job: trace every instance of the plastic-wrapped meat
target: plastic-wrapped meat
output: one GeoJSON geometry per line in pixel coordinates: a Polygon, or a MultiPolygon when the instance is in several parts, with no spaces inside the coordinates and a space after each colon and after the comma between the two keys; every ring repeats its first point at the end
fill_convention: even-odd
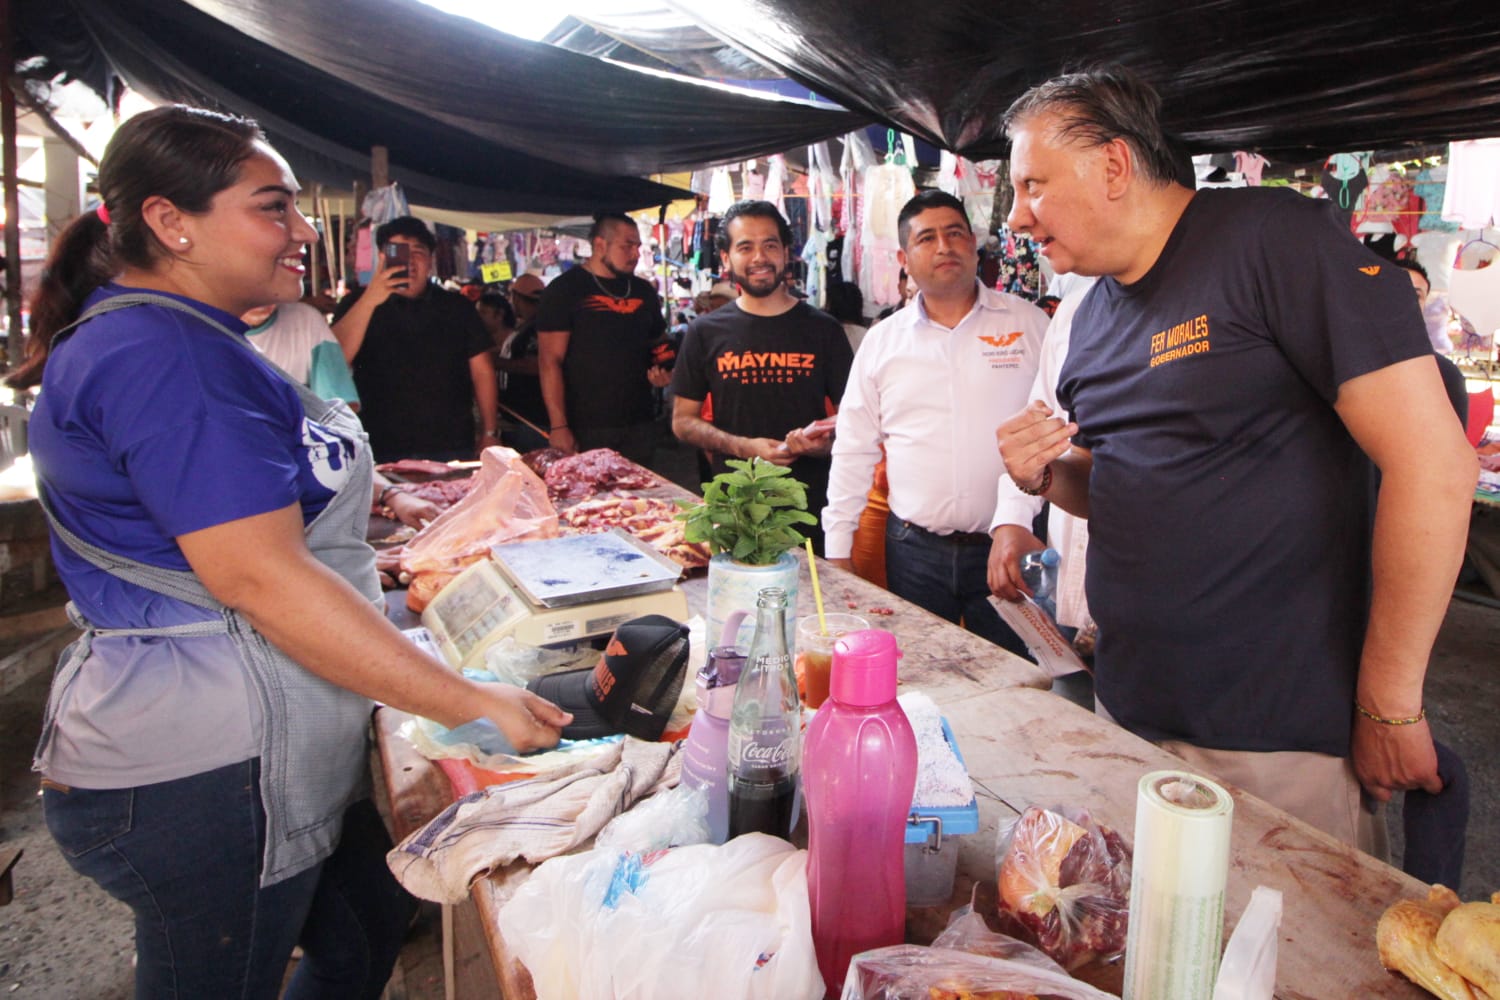
{"type": "Polygon", "coordinates": [[[642,489],[657,485],[656,477],[647,470],[626,459],[615,450],[602,448],[588,451],[556,461],[547,470],[544,477],[550,494],[555,498],[578,498],[611,489],[642,489]]]}
{"type": "Polygon", "coordinates": [[[383,463],[376,466],[376,470],[383,474],[393,474],[405,477],[417,475],[432,477],[445,476],[454,472],[454,468],[446,463],[423,459],[403,459],[395,462],[383,463]]]}
{"type": "Polygon", "coordinates": [[[548,447],[530,451],[521,455],[521,460],[534,472],[539,476],[544,477],[551,466],[559,460],[569,457],[567,453],[559,449],[548,447]]]}

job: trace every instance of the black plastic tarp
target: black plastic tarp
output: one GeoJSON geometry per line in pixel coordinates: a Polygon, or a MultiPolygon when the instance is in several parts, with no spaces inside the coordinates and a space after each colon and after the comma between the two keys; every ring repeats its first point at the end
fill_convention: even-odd
{"type": "Polygon", "coordinates": [[[683,196],[681,191],[630,176],[770,153],[851,130],[866,121],[862,116],[646,73],[516,38],[410,0],[244,0],[232,3],[174,0],[13,0],[22,50],[42,53],[104,94],[112,72],[151,97],[213,104],[257,118],[303,179],[342,185],[368,172],[370,148],[379,144],[388,148],[392,174],[413,201],[441,208],[576,215],[602,208],[639,208],[683,196]]]}
{"type": "Polygon", "coordinates": [[[1340,0],[1220,0],[1191,4],[1158,0],[1069,0],[1017,5],[984,0],[861,0],[860,4],[805,0],[667,0],[698,23],[829,99],[975,159],[1005,153],[998,117],[1024,89],[1063,70],[1099,60],[1127,63],[1162,90],[1167,124],[1197,151],[1255,149],[1274,159],[1302,161],[1336,151],[1434,143],[1500,134],[1500,15],[1474,0],[1431,0],[1422,4],[1340,0]]]}

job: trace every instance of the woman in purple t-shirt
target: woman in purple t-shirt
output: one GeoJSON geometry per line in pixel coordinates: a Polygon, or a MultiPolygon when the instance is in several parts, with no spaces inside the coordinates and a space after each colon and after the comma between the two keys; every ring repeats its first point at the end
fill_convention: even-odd
{"type": "Polygon", "coordinates": [[[519,750],[553,745],[569,715],[521,688],[474,683],[413,647],[382,615],[372,551],[361,541],[374,487],[365,436],[350,412],[291,383],[249,347],[239,316],[258,304],[295,301],[302,291],[302,252],[316,234],[296,208],[297,182],[252,121],[190,108],[166,106],[127,120],[108,147],[99,172],[100,210],[78,219],[59,237],[35,299],[27,362],[8,381],[13,386],[43,385],[31,424],[31,443],[60,573],[88,627],[59,666],[37,756],[49,829],[72,865],[136,912],[137,995],[276,997],[294,944],[305,951],[288,995],[377,998],[394,962],[412,905],[383,865],[389,840],[364,794],[370,698],[453,725],[487,716],[519,750]]]}

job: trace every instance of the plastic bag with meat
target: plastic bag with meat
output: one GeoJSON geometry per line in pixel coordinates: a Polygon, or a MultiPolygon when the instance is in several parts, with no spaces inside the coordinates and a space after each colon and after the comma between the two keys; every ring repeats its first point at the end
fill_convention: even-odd
{"type": "Polygon", "coordinates": [[[480,468],[467,495],[431,523],[404,546],[400,569],[411,578],[406,601],[412,611],[420,612],[442,587],[469,565],[485,557],[492,546],[514,541],[558,537],[558,517],[548,496],[545,484],[523,463],[515,450],[497,446],[483,450],[480,468]]]}
{"type": "Polygon", "coordinates": [[[1123,954],[1128,919],[1131,872],[1131,849],[1117,832],[1094,822],[1085,811],[1052,811],[1030,807],[1013,823],[1000,827],[998,881],[1001,917],[1008,917],[1020,933],[1066,969],[1073,970],[1096,959],[1111,960],[1123,954]]]}
{"type": "Polygon", "coordinates": [[[843,985],[842,1000],[1114,1000],[1113,996],[1059,972],[1022,962],[972,954],[948,948],[903,944],[863,952],[854,957],[843,985]]]}

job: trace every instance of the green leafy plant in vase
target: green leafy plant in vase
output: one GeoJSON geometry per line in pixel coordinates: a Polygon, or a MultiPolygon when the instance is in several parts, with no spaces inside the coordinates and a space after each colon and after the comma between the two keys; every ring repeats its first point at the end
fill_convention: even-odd
{"type": "Polygon", "coordinates": [[[795,525],[815,525],[818,519],[807,511],[806,487],[787,468],[756,458],[727,461],[730,470],[703,484],[703,501],[678,501],[687,541],[706,543],[713,554],[709,567],[708,638],[710,645],[748,645],[758,591],[765,587],[782,587],[788,595],[788,649],[793,647],[799,564],[790,552],[804,543],[795,525]],[[737,635],[720,635],[725,623],[738,611],[749,611],[749,620],[737,635]]]}
{"type": "Polygon", "coordinates": [[[772,565],[785,553],[803,544],[803,536],[794,526],[798,524],[816,525],[818,519],[807,511],[806,485],[792,477],[789,469],[758,458],[726,462],[733,471],[719,474],[703,486],[703,501],[677,501],[684,509],[676,518],[684,521],[687,541],[707,543],[712,554],[727,554],[733,561],[754,566],[772,565]]]}

